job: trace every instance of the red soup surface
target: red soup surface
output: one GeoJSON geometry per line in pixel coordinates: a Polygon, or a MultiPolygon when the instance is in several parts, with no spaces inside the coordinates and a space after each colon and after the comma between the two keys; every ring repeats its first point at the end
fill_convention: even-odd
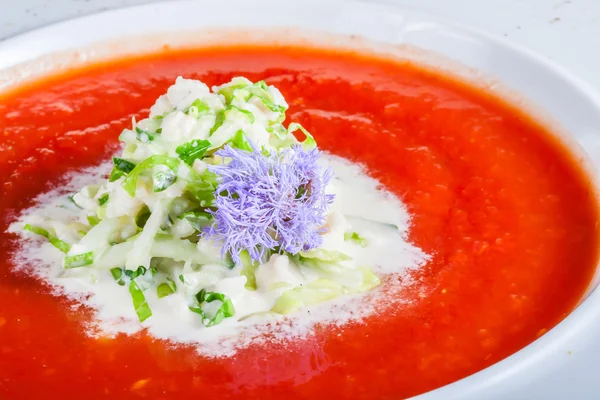
{"type": "Polygon", "coordinates": [[[341,52],[295,47],[236,47],[162,53],[89,67],[26,86],[0,97],[0,399],[87,399],[106,398],[197,399],[202,395],[220,399],[397,399],[425,392],[472,374],[512,354],[552,328],[574,308],[589,284],[597,261],[598,211],[591,189],[570,155],[538,124],[493,96],[441,75],[413,65],[341,52]],[[143,334],[104,339],[86,337],[83,326],[91,311],[72,308],[69,300],[53,297],[43,282],[12,271],[11,256],[17,245],[15,236],[4,232],[20,210],[32,204],[33,197],[57,184],[66,172],[103,161],[118,149],[117,135],[131,123],[131,117],[145,117],[151,104],[179,75],[200,79],[212,86],[241,75],[278,86],[290,104],[287,120],[300,122],[315,135],[322,149],[365,164],[372,175],[403,199],[413,217],[409,239],[433,257],[414,277],[417,283],[401,292],[408,301],[396,311],[341,328],[320,328],[308,339],[240,350],[234,358],[206,359],[188,347],[175,347],[143,334]]]}

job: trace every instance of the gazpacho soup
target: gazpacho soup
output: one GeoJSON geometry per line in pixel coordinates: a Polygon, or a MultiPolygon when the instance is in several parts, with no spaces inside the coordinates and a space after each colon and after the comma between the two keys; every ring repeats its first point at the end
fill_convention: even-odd
{"type": "Polygon", "coordinates": [[[206,395],[221,399],[402,399],[434,389],[486,368],[529,344],[557,324],[578,304],[591,282],[597,261],[598,205],[589,181],[575,160],[549,130],[506,102],[467,83],[407,61],[379,58],[346,50],[253,44],[160,52],[90,65],[8,89],[0,97],[0,393],[1,399],[190,398],[206,395]]]}

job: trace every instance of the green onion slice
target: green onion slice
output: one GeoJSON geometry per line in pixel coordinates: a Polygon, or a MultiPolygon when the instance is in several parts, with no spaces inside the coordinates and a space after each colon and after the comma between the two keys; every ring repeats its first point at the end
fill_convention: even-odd
{"type": "Polygon", "coordinates": [[[100,221],[100,219],[96,216],[87,216],[87,220],[90,226],[93,227],[97,225],[100,221]]]}
{"type": "Polygon", "coordinates": [[[124,188],[133,198],[135,195],[137,184],[137,180],[140,175],[147,170],[159,165],[164,165],[176,173],[180,163],[178,159],[162,155],[153,155],[137,165],[129,174],[123,183],[124,188]]]}
{"type": "Polygon", "coordinates": [[[197,99],[192,103],[187,112],[187,114],[195,118],[197,118],[200,116],[205,114],[211,110],[209,106],[205,103],[199,99],[197,99]]]}
{"type": "Polygon", "coordinates": [[[121,158],[114,157],[113,162],[114,166],[110,174],[109,181],[113,182],[126,175],[134,169],[136,165],[129,161],[125,160],[121,158]]]}
{"type": "Polygon", "coordinates": [[[155,135],[159,132],[154,133],[144,130],[136,126],[135,130],[137,139],[142,143],[146,143],[155,139],[155,135]]]}
{"type": "Polygon", "coordinates": [[[115,280],[120,286],[124,286],[125,284],[124,280],[122,278],[123,274],[123,270],[120,268],[116,268],[113,268],[110,270],[111,274],[115,280]]]}
{"type": "Polygon", "coordinates": [[[218,111],[215,117],[215,122],[213,126],[210,131],[210,135],[212,135],[218,128],[222,126],[226,119],[225,112],[224,110],[219,110],[221,111],[218,111]]]}
{"type": "Polygon", "coordinates": [[[239,129],[234,135],[227,143],[229,143],[232,147],[250,152],[254,151],[253,150],[249,142],[248,141],[244,132],[242,129],[239,129]]]}
{"type": "Polygon", "coordinates": [[[344,239],[347,241],[352,241],[361,246],[361,247],[365,247],[368,245],[368,241],[363,237],[361,236],[356,232],[346,232],[344,235],[344,239]]]}
{"type": "Polygon", "coordinates": [[[101,207],[102,206],[108,202],[109,198],[109,194],[107,193],[103,195],[98,199],[98,203],[101,207]]]}
{"type": "Polygon", "coordinates": [[[191,166],[196,159],[201,159],[204,155],[206,151],[210,148],[211,144],[208,140],[194,140],[177,147],[176,152],[183,161],[187,164],[191,166]]]}
{"type": "Polygon", "coordinates": [[[141,266],[136,269],[138,270],[129,270],[127,269],[124,271],[126,276],[127,276],[131,279],[134,279],[145,274],[147,270],[144,266],[141,266]]]}
{"type": "Polygon", "coordinates": [[[176,292],[176,285],[174,281],[169,277],[167,277],[167,282],[161,283],[157,288],[157,295],[160,299],[161,298],[168,296],[176,292]]]}
{"type": "Polygon", "coordinates": [[[232,105],[230,105],[226,110],[226,112],[230,110],[235,110],[243,114],[248,118],[250,123],[254,123],[255,119],[255,118],[252,112],[249,111],[232,105]]]}
{"type": "Polygon", "coordinates": [[[224,96],[226,103],[226,104],[230,104],[233,99],[233,95],[236,90],[245,88],[249,86],[249,84],[247,83],[241,83],[239,84],[233,85],[221,88],[218,92],[218,94],[220,94],[224,96]]]}
{"type": "Polygon", "coordinates": [[[89,252],[85,253],[71,256],[66,256],[64,259],[64,269],[68,269],[81,267],[93,264],[94,256],[93,252],[89,252]]]}
{"type": "Polygon", "coordinates": [[[177,179],[177,175],[171,170],[167,170],[163,171],[159,171],[153,175],[153,192],[159,192],[163,191],[169,187],[174,184],[177,179]]]}
{"type": "Polygon", "coordinates": [[[196,231],[201,232],[207,227],[211,225],[214,219],[212,215],[204,211],[191,211],[183,214],[178,217],[180,220],[185,218],[196,231]]]}
{"type": "Polygon", "coordinates": [[[152,315],[152,313],[149,307],[145,297],[142,291],[134,280],[131,280],[129,287],[129,291],[131,295],[135,311],[138,317],[140,322],[144,321],[152,315]]]}
{"type": "Polygon", "coordinates": [[[67,243],[61,240],[56,236],[45,229],[38,226],[30,225],[31,224],[26,224],[23,229],[44,237],[55,247],[64,253],[67,253],[70,249],[70,245],[67,243]]]}
{"type": "Polygon", "coordinates": [[[207,327],[211,327],[220,323],[226,318],[233,316],[236,313],[232,302],[228,297],[221,293],[213,292],[209,292],[203,289],[194,296],[198,304],[188,307],[191,311],[201,315],[203,324],[207,327]],[[222,303],[212,318],[209,317],[201,307],[203,303],[209,303],[214,301],[219,301],[222,303]]]}

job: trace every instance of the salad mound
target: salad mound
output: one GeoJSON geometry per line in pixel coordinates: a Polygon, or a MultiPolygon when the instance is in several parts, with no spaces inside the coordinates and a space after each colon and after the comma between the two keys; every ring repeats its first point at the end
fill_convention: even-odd
{"type": "Polygon", "coordinates": [[[270,313],[285,314],[347,294],[365,292],[379,285],[380,281],[370,268],[356,263],[343,249],[353,245],[358,252],[369,246],[367,240],[351,228],[345,217],[331,206],[337,201],[331,187],[333,173],[320,162],[320,153],[313,137],[297,123],[283,124],[288,106],[278,89],[262,81],[254,83],[240,76],[210,90],[203,82],[180,78],[151,106],[149,118],[133,122],[131,129],[124,130],[118,139],[124,144],[122,154],[113,158],[113,169],[104,181],[84,187],[70,197],[69,218],[44,218],[25,225],[24,230],[44,237],[64,255],[62,268],[90,275],[111,274],[118,290],[128,290],[136,313],[141,323],[152,316],[151,305],[147,299],[150,290],[159,301],[168,296],[180,296],[205,327],[270,313]]]}

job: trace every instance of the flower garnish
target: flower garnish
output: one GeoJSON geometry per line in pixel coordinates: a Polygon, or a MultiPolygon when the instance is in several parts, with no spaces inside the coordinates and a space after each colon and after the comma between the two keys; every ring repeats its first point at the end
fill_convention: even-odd
{"type": "Polygon", "coordinates": [[[294,254],[318,247],[322,242],[323,226],[328,205],[333,202],[334,195],[325,193],[325,189],[333,174],[331,170],[322,168],[316,163],[321,153],[316,149],[306,151],[300,145],[278,152],[272,152],[266,155],[254,148],[251,152],[235,149],[228,146],[215,153],[224,158],[224,164],[209,166],[209,170],[218,176],[213,224],[206,231],[206,235],[223,242],[223,254],[230,253],[234,261],[239,262],[239,255],[242,250],[247,250],[253,260],[260,261],[267,250],[276,249],[294,254]]]}

